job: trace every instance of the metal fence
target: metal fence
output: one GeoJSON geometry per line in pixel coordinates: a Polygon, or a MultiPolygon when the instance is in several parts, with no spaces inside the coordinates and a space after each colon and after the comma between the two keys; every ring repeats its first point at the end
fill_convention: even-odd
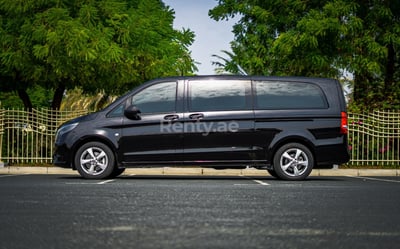
{"type": "Polygon", "coordinates": [[[395,166],[400,166],[400,111],[375,111],[367,113],[349,113],[349,144],[351,152],[351,158],[350,165],[395,166]]]}
{"type": "Polygon", "coordinates": [[[3,142],[4,126],[4,122],[5,110],[1,109],[0,110],[0,166],[3,166],[2,158],[3,142]]]}
{"type": "MultiPolygon", "coordinates": [[[[57,127],[64,122],[75,117],[88,113],[89,111],[85,110],[79,111],[56,111],[45,109],[35,109],[30,112],[22,110],[10,110],[0,109],[0,163],[1,161],[11,164],[29,164],[52,163],[53,145],[57,127]]],[[[349,113],[349,145],[351,153],[351,159],[348,165],[385,166],[400,166],[400,111],[375,111],[371,113],[349,113]]]]}
{"type": "Polygon", "coordinates": [[[35,109],[29,111],[14,109],[0,109],[0,162],[2,161],[11,164],[24,164],[47,163],[51,163],[52,159],[56,129],[60,125],[66,121],[78,116],[88,113],[88,111],[57,111],[46,109],[35,109]]]}

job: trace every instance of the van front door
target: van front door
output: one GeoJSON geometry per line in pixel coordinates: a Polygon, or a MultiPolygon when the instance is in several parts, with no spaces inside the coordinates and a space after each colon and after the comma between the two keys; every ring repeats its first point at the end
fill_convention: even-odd
{"type": "Polygon", "coordinates": [[[137,115],[126,115],[123,120],[122,131],[120,143],[120,152],[119,154],[122,158],[122,162],[129,165],[142,164],[148,164],[177,163],[181,162],[180,156],[183,150],[183,129],[170,129],[171,125],[174,125],[183,118],[183,113],[178,109],[182,102],[177,100],[178,86],[178,82],[164,82],[151,85],[130,97],[127,101],[128,108],[134,109],[137,115]]]}

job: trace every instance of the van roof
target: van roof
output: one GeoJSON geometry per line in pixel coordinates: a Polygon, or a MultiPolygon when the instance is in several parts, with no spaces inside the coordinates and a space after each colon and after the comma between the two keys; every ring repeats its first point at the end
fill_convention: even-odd
{"type": "Polygon", "coordinates": [[[327,78],[310,77],[294,76],[257,76],[237,75],[201,75],[197,76],[181,76],[161,78],[155,79],[149,82],[155,81],[174,80],[214,80],[212,79],[219,80],[260,80],[283,81],[301,81],[315,83],[325,83],[329,82],[336,81],[335,79],[327,78]]]}

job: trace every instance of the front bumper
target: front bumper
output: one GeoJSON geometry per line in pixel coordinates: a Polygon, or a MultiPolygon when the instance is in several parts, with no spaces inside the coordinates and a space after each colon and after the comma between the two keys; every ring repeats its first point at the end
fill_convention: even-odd
{"type": "Polygon", "coordinates": [[[53,155],[53,164],[60,167],[65,168],[73,168],[72,163],[70,151],[65,145],[59,146],[56,145],[55,147],[55,151],[53,155]]]}

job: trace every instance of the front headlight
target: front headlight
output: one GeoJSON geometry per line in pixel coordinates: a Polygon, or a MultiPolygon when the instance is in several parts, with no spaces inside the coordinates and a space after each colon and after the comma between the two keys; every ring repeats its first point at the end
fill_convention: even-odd
{"type": "Polygon", "coordinates": [[[61,126],[57,131],[56,134],[56,141],[62,136],[66,133],[67,133],[74,129],[79,123],[77,122],[78,123],[73,123],[61,126]]]}

